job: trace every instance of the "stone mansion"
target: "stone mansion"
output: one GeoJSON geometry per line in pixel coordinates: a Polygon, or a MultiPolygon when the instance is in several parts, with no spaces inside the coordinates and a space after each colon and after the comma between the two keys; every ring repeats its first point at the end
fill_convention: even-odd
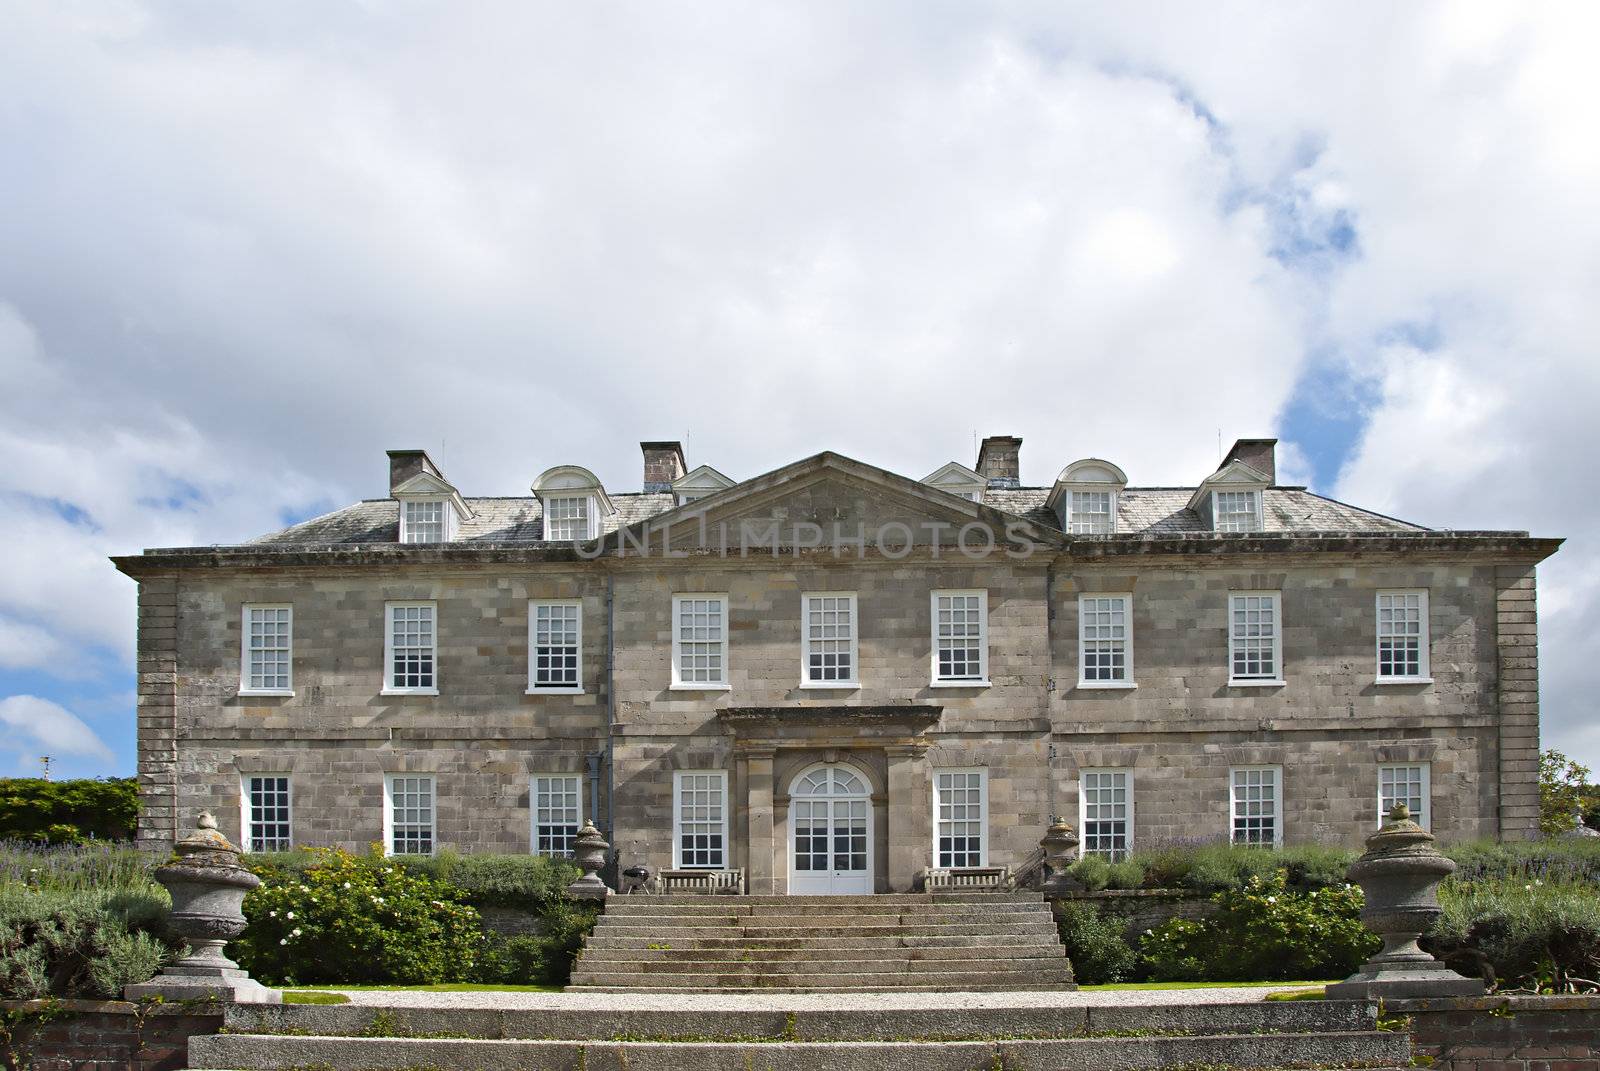
{"type": "Polygon", "coordinates": [[[1241,440],[1196,487],[1135,487],[1107,460],[1068,463],[1049,487],[1020,484],[1020,438],[989,437],[971,468],[952,461],[918,481],[828,452],[737,482],[706,464],[689,471],[677,442],[644,442],[642,489],[613,490],[577,464],[548,468],[521,498],[468,497],[420,450],[390,450],[388,493],[241,545],[151,550],[114,560],[138,585],[140,841],[163,849],[205,809],[251,850],[381,843],[388,852],[566,852],[589,817],[608,835],[621,865],[739,874],[751,894],[909,891],[931,871],[1020,864],[1056,814],[1078,827],[1083,851],[1109,855],[1176,839],[1357,844],[1401,800],[1443,839],[1532,837],[1537,831],[1538,698],[1534,568],[1561,543],[1520,532],[1430,530],[1276,482],[1274,439],[1241,440]]]}

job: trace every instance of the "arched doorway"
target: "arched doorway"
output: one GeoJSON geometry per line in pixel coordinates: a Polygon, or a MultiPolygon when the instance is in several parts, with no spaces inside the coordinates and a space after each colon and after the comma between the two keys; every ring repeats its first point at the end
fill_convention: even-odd
{"type": "Polygon", "coordinates": [[[864,776],[846,764],[821,764],[805,770],[791,782],[789,820],[790,836],[789,893],[797,895],[866,895],[874,892],[871,789],[864,776]]]}

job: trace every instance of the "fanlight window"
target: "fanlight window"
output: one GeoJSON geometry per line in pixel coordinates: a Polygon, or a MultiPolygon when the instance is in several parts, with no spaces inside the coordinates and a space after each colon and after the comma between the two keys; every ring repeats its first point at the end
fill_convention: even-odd
{"type": "Polygon", "coordinates": [[[821,767],[806,773],[793,786],[792,795],[801,796],[870,796],[870,791],[864,779],[847,769],[840,767],[821,767]]]}

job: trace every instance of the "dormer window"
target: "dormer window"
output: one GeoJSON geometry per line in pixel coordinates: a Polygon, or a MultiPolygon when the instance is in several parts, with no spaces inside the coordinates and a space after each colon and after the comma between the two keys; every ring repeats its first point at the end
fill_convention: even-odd
{"type": "Polygon", "coordinates": [[[676,506],[681,506],[707,497],[733,485],[734,481],[709,465],[703,465],[673,481],[671,486],[676,506]]]}
{"type": "Polygon", "coordinates": [[[545,538],[549,540],[566,541],[589,539],[593,536],[591,501],[587,496],[579,497],[562,497],[549,499],[546,508],[545,538]]]}
{"type": "Polygon", "coordinates": [[[1241,491],[1216,491],[1213,496],[1214,529],[1219,532],[1256,532],[1262,529],[1261,510],[1261,492],[1257,490],[1241,491]]]}
{"type": "Polygon", "coordinates": [[[541,503],[543,514],[543,540],[553,542],[567,542],[597,539],[603,532],[603,518],[617,511],[593,472],[578,466],[558,466],[543,472],[531,487],[541,503]]]}
{"type": "Polygon", "coordinates": [[[925,478],[921,482],[966,500],[979,503],[983,503],[986,481],[977,472],[955,462],[950,462],[925,478]]]}
{"type": "Polygon", "coordinates": [[[447,541],[446,501],[441,499],[402,500],[401,512],[400,543],[431,543],[447,541]]]}
{"type": "Polygon", "coordinates": [[[1047,500],[1047,504],[1060,520],[1062,530],[1073,535],[1108,535],[1117,531],[1118,496],[1127,485],[1127,477],[1119,467],[1104,460],[1090,458],[1071,463],[1060,472],[1047,500]]]}
{"type": "Polygon", "coordinates": [[[1072,491],[1070,502],[1069,527],[1070,534],[1110,534],[1114,529],[1114,514],[1113,509],[1114,491],[1072,491]]]}
{"type": "Polygon", "coordinates": [[[448,483],[423,451],[389,451],[391,462],[391,497],[397,502],[397,541],[403,544],[433,544],[453,541],[458,537],[461,523],[474,517],[465,501],[453,486],[448,483]]]}

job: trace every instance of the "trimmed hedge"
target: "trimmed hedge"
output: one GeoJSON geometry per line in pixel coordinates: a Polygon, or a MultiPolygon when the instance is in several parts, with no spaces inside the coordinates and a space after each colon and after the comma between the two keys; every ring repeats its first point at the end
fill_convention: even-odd
{"type": "Polygon", "coordinates": [[[51,781],[38,778],[0,778],[0,840],[21,840],[57,844],[79,844],[94,840],[124,841],[133,839],[138,813],[137,786],[134,778],[90,779],[51,781]]]}

